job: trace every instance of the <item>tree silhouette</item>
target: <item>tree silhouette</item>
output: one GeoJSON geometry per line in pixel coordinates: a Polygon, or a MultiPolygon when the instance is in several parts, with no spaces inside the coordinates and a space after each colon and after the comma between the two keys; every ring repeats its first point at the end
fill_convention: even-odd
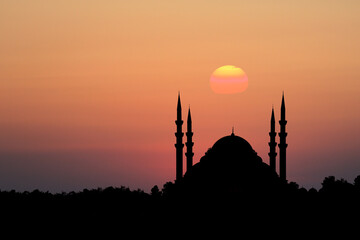
{"type": "Polygon", "coordinates": [[[325,177],[325,178],[322,183],[322,186],[321,191],[326,192],[332,191],[335,187],[335,177],[333,176],[328,176],[330,177],[325,177]]]}
{"type": "Polygon", "coordinates": [[[360,190],[360,175],[358,175],[354,180],[354,185],[357,190],[360,190]]]}
{"type": "Polygon", "coordinates": [[[161,192],[156,184],[151,190],[151,196],[155,198],[160,198],[162,193],[161,192]]]}
{"type": "Polygon", "coordinates": [[[322,187],[320,190],[320,192],[331,194],[338,194],[336,195],[343,194],[350,194],[354,192],[354,185],[351,184],[344,179],[342,177],[340,180],[336,180],[334,176],[328,176],[330,177],[326,177],[322,183],[322,187]]]}

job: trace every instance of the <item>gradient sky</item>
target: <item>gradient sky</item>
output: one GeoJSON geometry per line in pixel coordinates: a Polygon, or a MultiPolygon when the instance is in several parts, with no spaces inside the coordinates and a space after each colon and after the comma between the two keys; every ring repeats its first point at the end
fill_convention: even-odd
{"type": "Polygon", "coordinates": [[[184,117],[191,104],[194,135],[195,164],[216,140],[230,133],[233,125],[236,134],[246,139],[267,164],[271,108],[274,104],[276,122],[280,115],[281,93],[285,91],[287,114],[288,148],[287,175],[289,181],[295,181],[301,186],[319,188],[324,177],[331,175],[352,181],[360,172],[360,1],[339,1],[324,0],[316,1],[236,1],[193,1],[102,1],[82,0],[54,1],[0,0],[0,189],[20,191],[38,189],[56,192],[122,185],[147,191],[156,184],[160,186],[175,179],[175,126],[177,95],[180,90],[184,117]],[[209,80],[213,70],[224,65],[234,65],[242,68],[248,76],[249,86],[245,92],[232,95],[217,95],[211,91],[209,80]]]}

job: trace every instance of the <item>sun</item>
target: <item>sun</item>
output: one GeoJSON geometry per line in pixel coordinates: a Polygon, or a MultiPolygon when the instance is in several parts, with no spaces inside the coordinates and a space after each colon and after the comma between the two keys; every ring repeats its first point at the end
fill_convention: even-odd
{"type": "Polygon", "coordinates": [[[216,69],[212,74],[210,79],[210,83],[211,89],[215,92],[213,93],[222,94],[233,94],[243,92],[247,89],[248,85],[248,80],[247,76],[244,71],[240,68],[232,65],[226,65],[216,69]]]}

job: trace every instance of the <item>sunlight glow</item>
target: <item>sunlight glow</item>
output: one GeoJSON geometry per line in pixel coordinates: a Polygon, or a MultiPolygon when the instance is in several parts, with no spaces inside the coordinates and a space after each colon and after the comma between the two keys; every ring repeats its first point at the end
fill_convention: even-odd
{"type": "Polygon", "coordinates": [[[247,89],[248,85],[248,80],[247,76],[244,71],[240,68],[232,65],[226,65],[216,69],[211,76],[210,81],[210,85],[213,91],[218,94],[231,94],[243,92],[247,89]]]}

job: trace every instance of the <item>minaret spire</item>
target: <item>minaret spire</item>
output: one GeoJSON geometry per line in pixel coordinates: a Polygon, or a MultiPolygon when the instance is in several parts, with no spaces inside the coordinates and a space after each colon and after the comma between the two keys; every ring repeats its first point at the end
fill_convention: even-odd
{"type": "Polygon", "coordinates": [[[187,130],[186,134],[187,138],[186,146],[187,148],[187,152],[185,153],[187,161],[187,170],[188,172],[191,168],[193,164],[193,155],[194,155],[193,151],[193,147],[194,143],[192,141],[193,132],[192,131],[192,122],[191,117],[190,106],[189,106],[187,122],[187,130]]]}
{"type": "Polygon", "coordinates": [[[181,107],[180,92],[178,94],[177,112],[177,119],[179,120],[180,119],[181,121],[182,116],[181,107]]]}
{"type": "Polygon", "coordinates": [[[284,93],[283,91],[282,97],[281,112],[281,119],[285,120],[285,102],[284,97],[284,93]]]}
{"type": "Polygon", "coordinates": [[[286,142],[287,133],[286,132],[286,126],[287,122],[285,116],[285,108],[284,91],[282,96],[281,113],[281,118],[279,122],[280,124],[280,131],[279,135],[280,139],[279,148],[279,163],[280,167],[279,171],[280,173],[280,177],[282,180],[286,180],[286,149],[288,145],[286,142]]]}
{"type": "Polygon", "coordinates": [[[177,128],[177,130],[175,134],[176,138],[176,142],[175,146],[176,150],[176,181],[178,181],[182,179],[183,171],[183,148],[184,146],[183,141],[183,137],[184,133],[182,131],[182,126],[183,122],[182,119],[180,95],[180,91],[178,95],[177,112],[177,120],[175,121],[177,128]]]}
{"type": "Polygon", "coordinates": [[[268,153],[269,157],[270,166],[275,172],[276,170],[276,155],[277,157],[276,148],[277,144],[275,138],[276,137],[275,126],[274,108],[272,106],[272,111],[270,125],[270,130],[269,134],[270,138],[269,146],[270,148],[270,152],[268,153]]]}

